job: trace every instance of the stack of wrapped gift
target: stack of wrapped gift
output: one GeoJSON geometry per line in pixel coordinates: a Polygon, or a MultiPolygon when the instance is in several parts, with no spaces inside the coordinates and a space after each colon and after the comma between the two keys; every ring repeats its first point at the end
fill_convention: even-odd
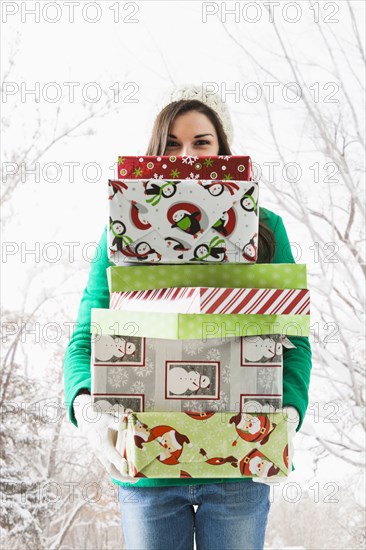
{"type": "Polygon", "coordinates": [[[287,416],[282,407],[283,346],[294,347],[287,336],[309,335],[309,292],[306,287],[306,266],[302,264],[256,264],[258,228],[258,185],[250,180],[250,157],[120,157],[119,172],[120,179],[109,182],[110,215],[109,256],[114,265],[107,270],[110,294],[110,309],[92,309],[92,392],[94,399],[103,409],[121,411],[121,425],[117,445],[128,461],[130,474],[136,477],[219,477],[287,476],[287,416]],[[286,289],[280,285],[286,279],[286,289]]]}

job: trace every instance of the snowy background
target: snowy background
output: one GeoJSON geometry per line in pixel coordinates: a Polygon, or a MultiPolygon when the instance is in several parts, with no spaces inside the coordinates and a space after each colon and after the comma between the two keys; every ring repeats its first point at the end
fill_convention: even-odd
{"type": "Polygon", "coordinates": [[[118,154],[144,154],[162,94],[175,85],[193,83],[217,91],[229,105],[234,125],[233,154],[250,154],[258,171],[261,204],[283,217],[297,262],[308,264],[308,284],[312,294],[312,334],[313,364],[308,415],[295,441],[295,470],[286,486],[272,487],[273,499],[266,537],[266,548],[340,549],[365,547],[363,513],[365,429],[364,342],[365,237],[364,40],[365,3],[348,0],[335,2],[277,2],[271,13],[263,2],[79,2],[72,17],[64,2],[29,2],[2,2],[2,212],[2,359],[1,404],[6,413],[2,419],[2,476],[3,490],[1,528],[4,548],[123,548],[116,489],[69,421],[63,403],[62,360],[95,249],[107,219],[106,182],[114,173],[118,154]],[[236,9],[236,16],[224,11],[236,9]]]}

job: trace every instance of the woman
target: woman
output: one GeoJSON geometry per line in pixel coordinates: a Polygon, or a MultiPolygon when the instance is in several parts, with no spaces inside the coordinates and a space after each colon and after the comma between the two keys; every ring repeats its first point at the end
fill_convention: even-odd
{"type": "MultiPolygon", "coordinates": [[[[116,420],[108,413],[99,414],[97,423],[91,421],[91,413],[81,414],[90,401],[90,311],[92,307],[109,308],[109,296],[106,269],[110,264],[107,255],[107,227],[99,242],[101,256],[92,264],[88,282],[80,304],[77,326],[66,351],[64,363],[66,399],[70,420],[84,432],[98,457],[112,477],[112,481],[118,485],[123,528],[127,549],[192,550],[195,531],[197,550],[262,549],[270,506],[268,483],[253,483],[251,478],[225,479],[133,479],[125,475],[125,463],[114,447],[116,420]],[[199,506],[195,512],[193,505],[199,506]]],[[[146,155],[231,155],[232,126],[227,108],[218,96],[204,95],[198,87],[182,87],[171,94],[169,103],[161,111],[156,118],[146,155]]],[[[308,405],[308,392],[312,355],[308,337],[290,337],[296,348],[284,349],[283,406],[288,408],[291,424],[289,435],[289,462],[291,463],[293,451],[293,437],[300,428],[308,405]]],[[[295,263],[285,228],[280,216],[260,206],[258,263],[295,263]]]]}

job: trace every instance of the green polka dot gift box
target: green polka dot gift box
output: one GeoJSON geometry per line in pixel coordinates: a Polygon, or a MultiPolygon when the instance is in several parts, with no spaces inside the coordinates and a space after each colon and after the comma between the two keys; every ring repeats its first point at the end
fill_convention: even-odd
{"type": "Polygon", "coordinates": [[[133,291],[174,287],[215,287],[226,288],[230,287],[243,288],[294,289],[307,289],[307,264],[283,263],[274,264],[249,264],[244,267],[239,264],[220,264],[216,265],[208,264],[156,265],[151,269],[147,269],[147,265],[111,266],[107,268],[108,283],[110,292],[116,292],[133,291]]]}

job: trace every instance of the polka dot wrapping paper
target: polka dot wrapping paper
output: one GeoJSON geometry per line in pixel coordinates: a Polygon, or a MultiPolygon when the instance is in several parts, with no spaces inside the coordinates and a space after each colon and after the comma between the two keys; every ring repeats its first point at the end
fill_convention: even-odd
{"type": "Polygon", "coordinates": [[[178,340],[220,338],[280,334],[288,336],[310,336],[310,315],[282,314],[228,314],[193,314],[119,310],[99,308],[91,308],[91,332],[95,338],[103,334],[127,336],[174,339],[178,340]]]}
{"type": "Polygon", "coordinates": [[[153,265],[148,270],[146,266],[111,266],[107,268],[107,274],[110,292],[133,291],[174,287],[198,287],[203,286],[227,288],[233,287],[240,288],[297,289],[307,289],[307,265],[300,264],[247,264],[244,270],[241,264],[224,264],[214,265],[210,264],[162,265],[153,265]]]}

